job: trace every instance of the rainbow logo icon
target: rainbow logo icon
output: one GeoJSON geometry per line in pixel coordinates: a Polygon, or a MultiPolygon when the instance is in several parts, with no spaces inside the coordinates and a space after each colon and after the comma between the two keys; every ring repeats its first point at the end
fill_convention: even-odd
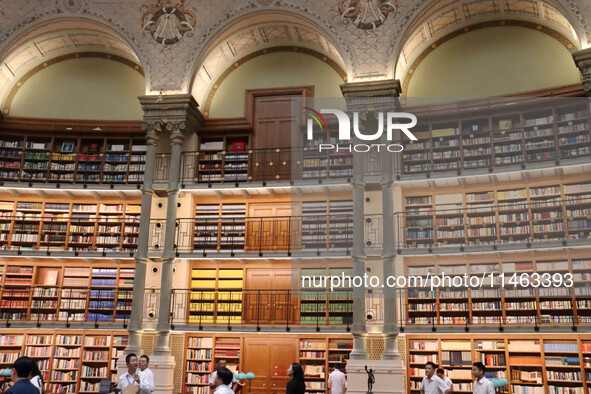
{"type": "Polygon", "coordinates": [[[327,123],[323,116],[318,112],[313,109],[308,107],[304,107],[304,110],[311,111],[309,112],[303,111],[304,113],[314,119],[319,126],[321,130],[323,132],[325,127],[328,131],[328,128],[327,123]]]}

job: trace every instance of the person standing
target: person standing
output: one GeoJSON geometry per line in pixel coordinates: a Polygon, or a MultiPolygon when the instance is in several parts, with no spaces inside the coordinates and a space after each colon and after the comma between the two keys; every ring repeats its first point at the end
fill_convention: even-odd
{"type": "Polygon", "coordinates": [[[138,361],[138,365],[139,369],[136,373],[139,375],[140,381],[139,379],[140,394],[148,394],[152,393],[155,389],[154,374],[149,368],[149,364],[150,358],[146,355],[142,355],[138,361]]]}
{"type": "Polygon", "coordinates": [[[447,387],[443,380],[436,375],[435,372],[438,366],[432,362],[427,362],[425,368],[425,376],[422,380],[420,390],[421,394],[451,394],[451,389],[447,387]]]}
{"type": "MultiPolygon", "coordinates": [[[[214,390],[216,386],[215,382],[217,375],[217,368],[211,375],[209,379],[209,384],[211,389],[214,390]]],[[[238,382],[235,378],[233,374],[232,375],[232,381],[230,386],[233,391],[236,391],[236,388],[238,384],[238,382]]],[[[221,368],[227,368],[227,361],[224,359],[220,359],[218,362],[218,369],[221,368]]]]}
{"type": "Polygon", "coordinates": [[[42,375],[37,364],[34,360],[31,360],[32,364],[32,370],[29,381],[39,390],[39,394],[44,394],[43,389],[44,383],[42,375]]]}
{"type": "Polygon", "coordinates": [[[29,378],[33,369],[34,362],[29,357],[20,357],[12,364],[11,373],[11,378],[14,383],[12,387],[5,391],[5,394],[39,394],[39,390],[30,382],[29,378]]]}
{"type": "Polygon", "coordinates": [[[140,386],[140,377],[137,373],[138,361],[137,355],[133,353],[129,353],[125,358],[128,371],[125,373],[119,376],[118,383],[118,388],[123,392],[129,385],[140,386]]]}
{"type": "Polygon", "coordinates": [[[305,394],[306,388],[304,377],[303,369],[299,363],[293,363],[288,369],[287,373],[292,379],[287,383],[286,390],[286,394],[305,394]]]}
{"type": "Polygon", "coordinates": [[[445,371],[443,368],[438,368],[436,372],[437,376],[441,378],[448,387],[449,388],[452,390],[452,394],[453,392],[453,384],[452,380],[448,377],[446,376],[445,371]]]}
{"type": "Polygon", "coordinates": [[[345,369],[343,364],[337,364],[334,369],[330,374],[328,378],[328,387],[330,390],[330,394],[346,394],[346,374],[341,370],[345,369]]]}
{"type": "Polygon", "coordinates": [[[473,385],[473,394],[495,394],[495,389],[493,383],[485,377],[486,366],[482,362],[477,362],[473,364],[472,373],[476,379],[473,385]]]}
{"type": "Polygon", "coordinates": [[[229,385],[232,384],[233,378],[233,373],[228,369],[224,367],[220,367],[215,371],[216,375],[214,383],[215,387],[214,394],[234,394],[234,392],[229,385]]]}

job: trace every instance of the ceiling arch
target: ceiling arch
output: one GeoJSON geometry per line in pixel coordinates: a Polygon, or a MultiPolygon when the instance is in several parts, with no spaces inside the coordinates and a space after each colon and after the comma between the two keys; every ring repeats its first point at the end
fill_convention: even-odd
{"type": "Polygon", "coordinates": [[[54,63],[54,59],[61,59],[85,53],[102,54],[115,60],[121,59],[138,70],[142,70],[141,62],[137,55],[128,42],[111,28],[101,23],[89,20],[75,18],[77,19],[56,19],[37,25],[22,35],[3,53],[0,65],[0,101],[4,109],[6,101],[12,91],[23,83],[36,70],[54,63]]]}
{"type": "Polygon", "coordinates": [[[210,95],[213,88],[230,69],[256,53],[264,54],[264,51],[278,48],[301,49],[306,52],[317,54],[337,70],[347,69],[341,53],[337,46],[329,36],[314,24],[301,16],[288,13],[270,12],[263,12],[255,14],[251,14],[235,23],[215,39],[201,57],[194,73],[191,91],[198,103],[204,103],[210,95]]]}
{"type": "Polygon", "coordinates": [[[409,25],[403,38],[395,50],[396,61],[394,74],[397,79],[404,80],[415,65],[417,60],[425,56],[434,45],[438,45],[448,37],[469,31],[472,27],[493,22],[503,23],[508,21],[531,24],[536,28],[557,33],[552,36],[565,38],[572,46],[570,50],[574,51],[581,48],[587,39],[575,26],[580,27],[578,21],[562,5],[550,0],[445,0],[428,2],[422,12],[418,13],[409,25]]]}

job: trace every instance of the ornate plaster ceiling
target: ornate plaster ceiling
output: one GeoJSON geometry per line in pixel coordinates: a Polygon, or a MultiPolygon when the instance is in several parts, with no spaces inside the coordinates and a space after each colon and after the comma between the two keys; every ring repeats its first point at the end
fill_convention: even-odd
{"type": "Polygon", "coordinates": [[[135,54],[125,42],[102,25],[95,23],[72,21],[53,23],[41,26],[22,37],[9,49],[0,66],[0,97],[5,97],[13,86],[17,85],[20,80],[26,76],[28,72],[42,65],[50,64],[52,59],[60,58],[65,55],[86,52],[103,53],[126,59],[139,66],[139,62],[135,54]]]}
{"type": "Polygon", "coordinates": [[[256,16],[236,24],[220,38],[211,45],[202,60],[195,76],[191,92],[198,102],[203,103],[216,80],[231,66],[244,57],[258,51],[273,47],[301,47],[311,49],[326,56],[343,68],[344,64],[338,51],[325,34],[293,17],[281,16],[277,18],[270,18],[268,14],[263,17],[256,16]]]}

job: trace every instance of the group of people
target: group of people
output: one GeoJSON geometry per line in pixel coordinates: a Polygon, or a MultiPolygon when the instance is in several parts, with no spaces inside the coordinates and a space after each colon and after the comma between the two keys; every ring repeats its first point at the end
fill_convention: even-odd
{"type": "Polygon", "coordinates": [[[149,367],[150,358],[145,354],[138,358],[136,354],[130,352],[125,359],[128,370],[127,372],[119,376],[117,388],[121,390],[121,392],[125,394],[129,385],[136,387],[135,390],[128,391],[137,394],[151,394],[155,389],[155,385],[154,376],[149,367]]]}
{"type": "MultiPolygon", "coordinates": [[[[287,372],[287,373],[291,378],[287,384],[286,390],[286,394],[306,394],[306,386],[304,378],[304,373],[302,367],[299,363],[292,363],[287,372]]],[[[345,364],[337,364],[334,369],[330,374],[328,380],[328,386],[330,394],[345,394],[347,389],[346,386],[346,376],[344,372],[345,364]]]]}
{"type": "MultiPolygon", "coordinates": [[[[425,376],[421,383],[420,390],[421,394],[449,394],[453,393],[453,383],[449,377],[446,377],[444,369],[440,368],[433,362],[427,362],[425,368],[425,376]]],[[[493,383],[485,377],[486,366],[480,362],[475,362],[472,367],[472,373],[476,380],[473,385],[473,394],[495,394],[495,389],[493,383]]]]}
{"type": "Polygon", "coordinates": [[[13,385],[2,392],[5,394],[43,394],[44,380],[36,362],[32,359],[28,357],[19,357],[13,364],[11,370],[11,381],[13,385]]]}

